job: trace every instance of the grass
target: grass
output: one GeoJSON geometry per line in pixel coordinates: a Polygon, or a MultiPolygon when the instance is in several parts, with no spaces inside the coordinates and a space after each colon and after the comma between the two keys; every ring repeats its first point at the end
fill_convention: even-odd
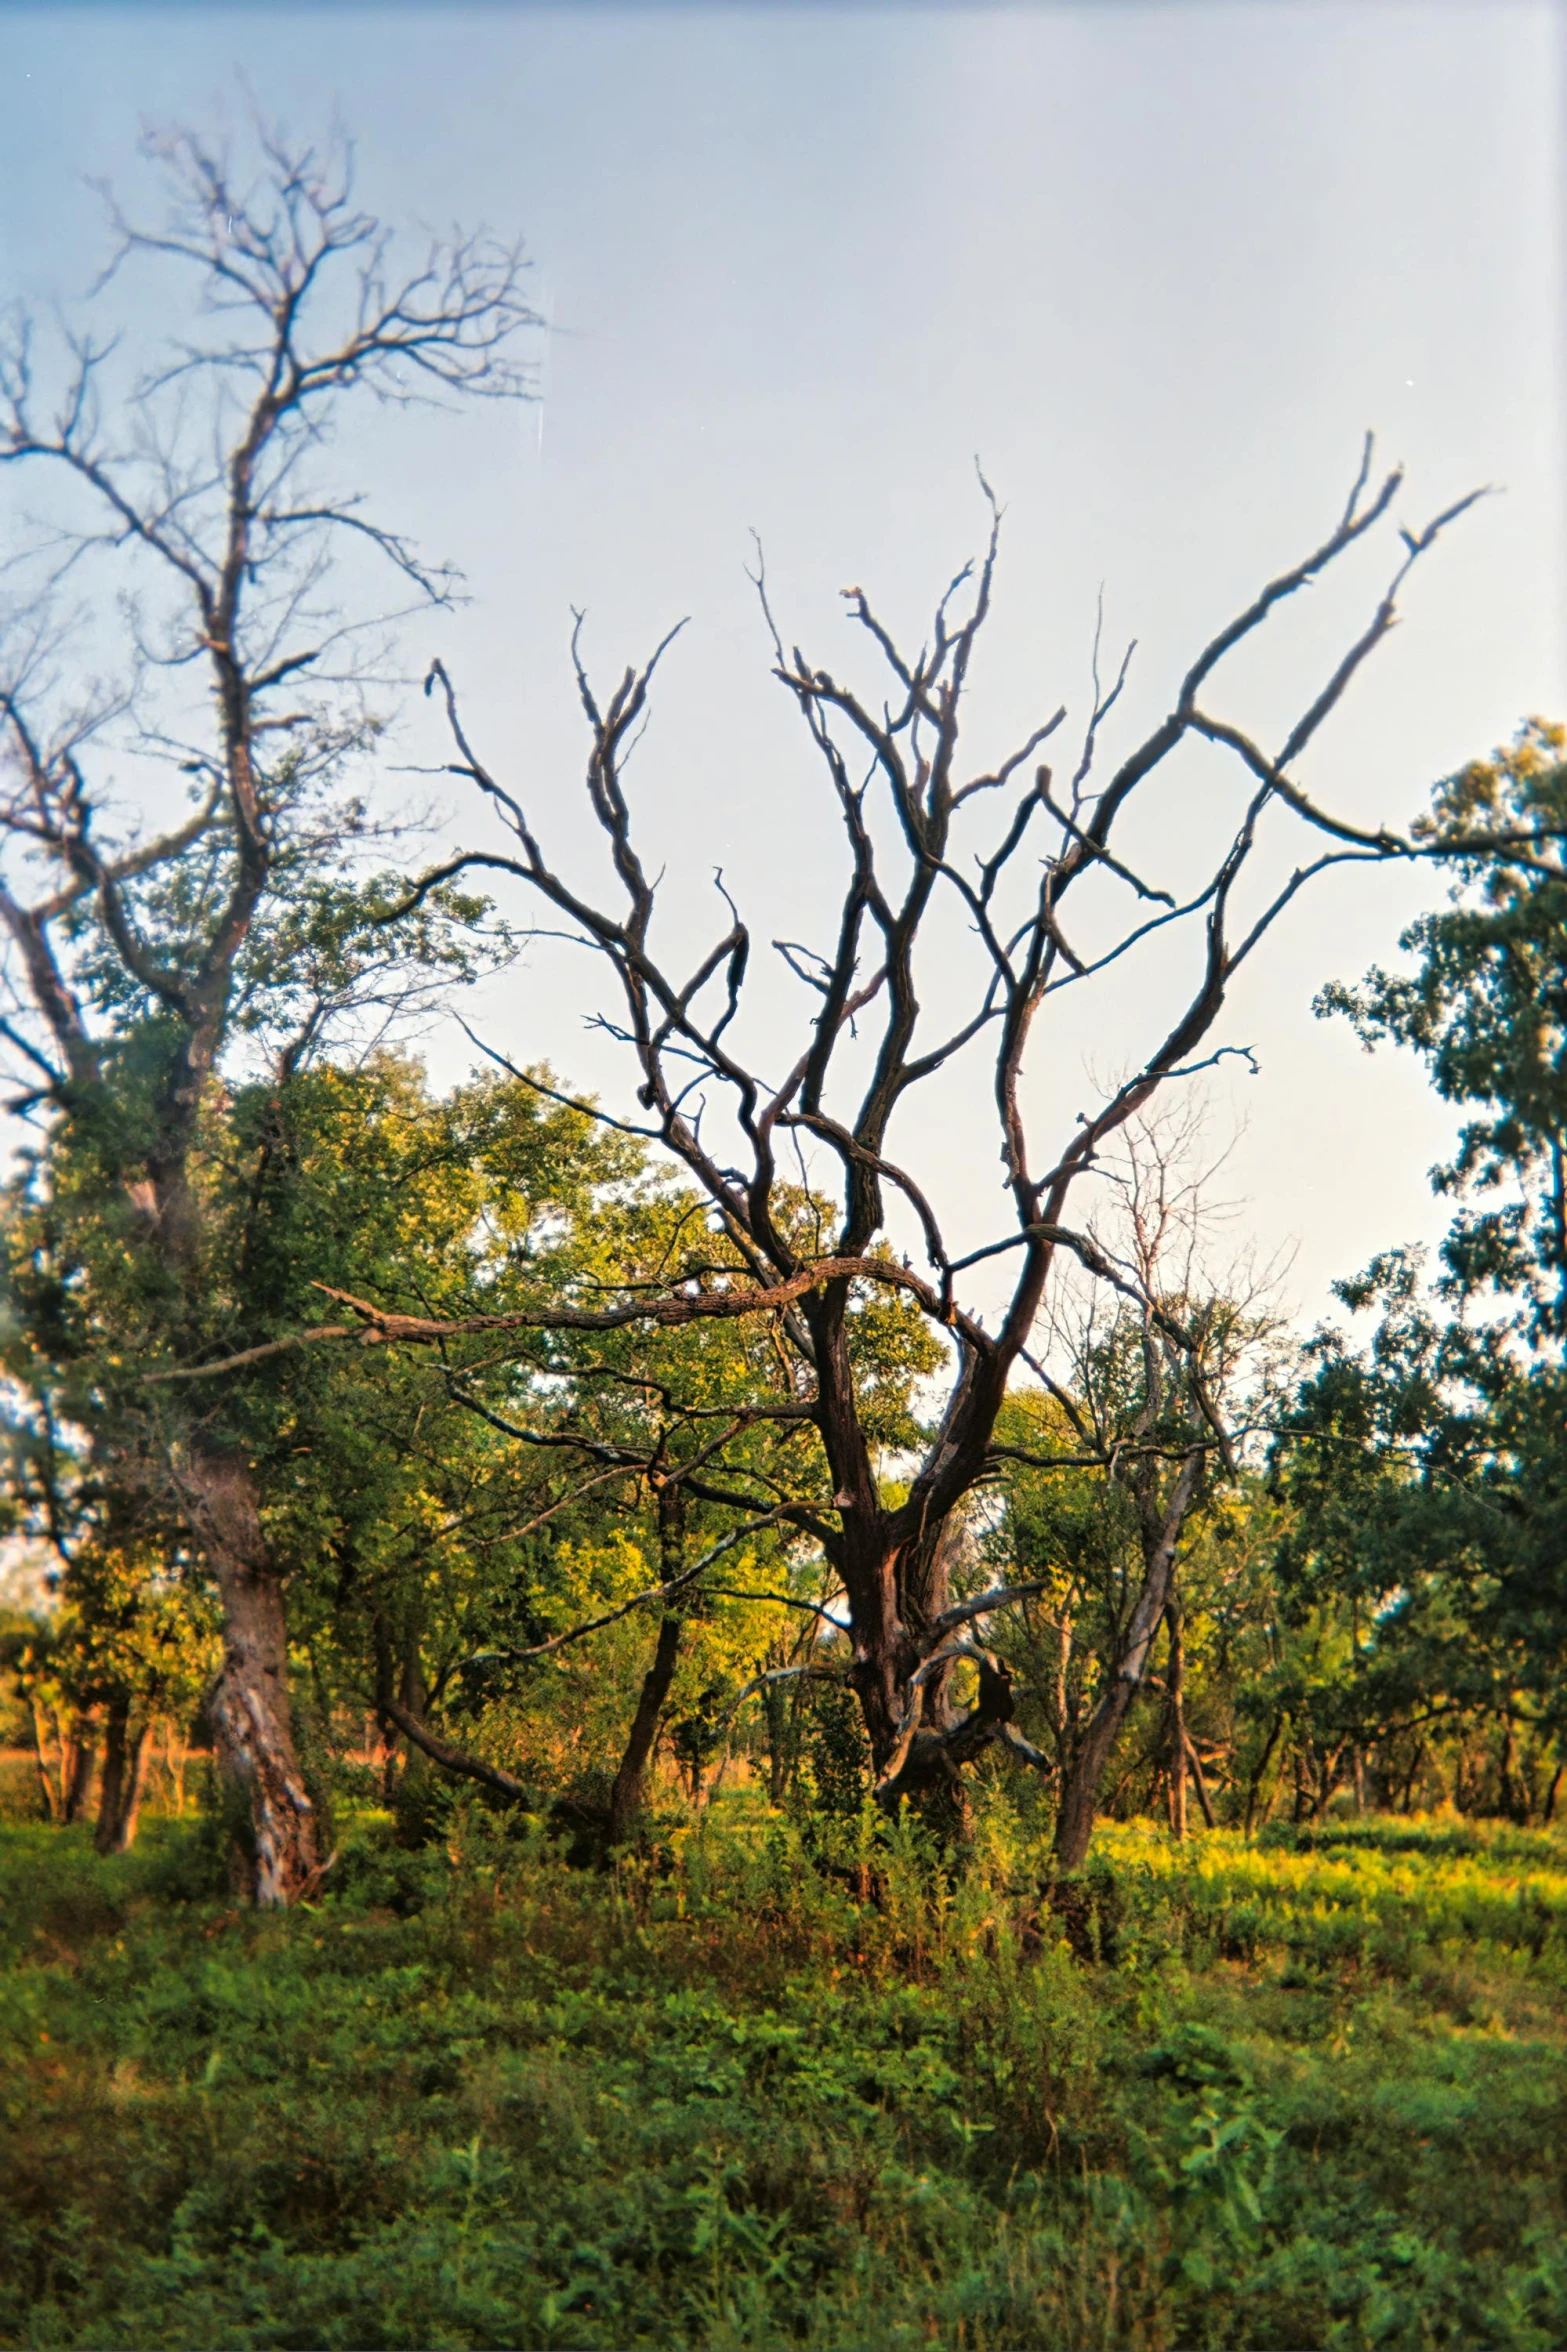
{"type": "Polygon", "coordinates": [[[906,2347],[1485,2346],[1545,2352],[1566,2342],[1567,1845],[1553,1835],[1367,1819],[1256,1842],[1108,1827],[1077,1903],[1041,1910],[1042,1854],[999,1816],[956,1881],[913,1835],[847,1830],[833,1871],[818,1867],[789,1826],[737,1806],[610,1878],[568,1871],[534,1830],[516,1838],[476,1807],[439,1847],[404,1853],[378,1817],[360,1818],[332,1897],[286,1918],[245,1915],[215,1896],[203,1825],[154,1822],[134,1855],[103,1861],[75,1831],[1,1825],[0,2343],[42,2347],[906,2347]]]}

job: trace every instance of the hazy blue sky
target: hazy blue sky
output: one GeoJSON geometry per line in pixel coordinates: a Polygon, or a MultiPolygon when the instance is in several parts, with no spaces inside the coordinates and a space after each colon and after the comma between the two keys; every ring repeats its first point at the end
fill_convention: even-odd
{"type": "MultiPolygon", "coordinates": [[[[370,434],[361,461],[386,510],[468,571],[475,603],[410,640],[411,662],[440,650],[464,685],[478,740],[563,847],[580,841],[581,738],[565,656],[571,604],[590,609],[590,653],[611,673],[689,612],[641,763],[650,861],[669,860],[680,922],[712,919],[673,869],[720,863],[762,939],[824,921],[836,846],[791,708],[775,685],[743,566],[760,531],[785,629],[834,666],[851,656],[836,591],[856,580],[910,631],[981,531],[975,452],[1009,508],[998,608],[979,679],[980,755],[1064,699],[1080,710],[1099,582],[1111,641],[1139,638],[1128,724],[1159,714],[1195,645],[1338,517],[1366,426],[1408,467],[1412,523],[1481,481],[1503,484],[1414,580],[1401,628],[1308,765],[1318,792],[1356,818],[1407,820],[1436,778],[1509,734],[1526,712],[1567,715],[1564,617],[1562,16],[1548,7],[1256,3],[984,9],[0,9],[0,76],[7,90],[0,210],[2,291],[45,298],[79,288],[103,249],[88,173],[133,191],[138,117],[212,120],[242,66],[266,109],[309,131],[337,104],[357,136],[363,197],[393,218],[523,231],[553,334],[539,410],[370,434]]],[[[1424,1181],[1451,1128],[1413,1070],[1310,1018],[1313,989],[1387,954],[1430,880],[1385,872],[1320,887],[1234,993],[1225,1035],[1259,1047],[1262,1078],[1226,1089],[1251,1122],[1226,1178],[1268,1245],[1299,1239],[1293,1288],[1307,1310],[1375,1248],[1441,1226],[1424,1181]]],[[[480,1025],[500,1043],[609,1091],[613,1064],[582,1028],[582,968],[543,951],[484,995],[480,1025]]],[[[1237,672],[1229,713],[1268,727],[1365,619],[1386,551],[1313,601],[1237,672]]],[[[1103,1033],[1064,1032],[1033,1058],[1042,1105],[1066,1118],[1086,1094],[1083,1055],[1111,1069],[1162,1033],[1164,974],[1120,989],[1103,1033]]],[[[978,1095],[955,1088],[918,1146],[973,1240],[989,1229],[996,1174],[978,1095]]],[[[1149,836],[1173,856],[1212,808],[1196,769],[1149,836]]],[[[453,837],[491,839],[481,813],[453,803],[453,837]]],[[[437,756],[415,712],[400,757],[437,756]]]]}

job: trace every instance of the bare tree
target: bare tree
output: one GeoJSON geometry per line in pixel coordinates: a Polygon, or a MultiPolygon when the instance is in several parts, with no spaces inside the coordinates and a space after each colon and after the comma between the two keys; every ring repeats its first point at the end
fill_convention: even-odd
{"type": "MultiPolygon", "coordinates": [[[[949,585],[920,651],[904,651],[857,587],[845,599],[881,668],[882,700],[786,648],[757,572],[778,677],[798,708],[843,834],[846,881],[821,944],[774,943],[817,1002],[790,1068],[764,1073],[737,1043],[754,967],[752,931],[730,901],[712,946],[676,966],[654,936],[659,892],[637,837],[624,777],[666,641],[602,699],[572,644],[590,742],[586,790],[617,880],[608,902],[554,864],[523,801],[471,741],[453,680],[439,662],[426,680],[451,729],[450,771],[477,786],[514,836],[507,851],[465,853],[422,878],[408,903],[474,869],[514,876],[546,909],[544,919],[601,956],[618,1005],[608,1024],[633,1065],[642,1121],[602,1116],[650,1137],[699,1187],[711,1214],[704,1248],[659,1286],[443,1321],[344,1298],[350,1316],[300,1339],[426,1344],[547,1327],[591,1334],[736,1316],[768,1318],[784,1373],[777,1411],[806,1418],[818,1447],[796,1449],[793,1489],[727,1482],[728,1500],[819,1545],[846,1595],[856,1690],[885,1803],[953,1792],[962,1768],[995,1742],[1042,1762],[1014,1728],[1010,1670],[975,1635],[1008,1593],[953,1594],[951,1534],[968,1495],[997,1471],[996,1421],[1059,1264],[1071,1261],[1147,1315],[1151,1341],[1179,1363],[1190,1410],[1187,1486],[1223,1433],[1201,1380],[1197,1338],[1067,1214],[1073,1193],[1108,1144],[1159,1092],[1235,1049],[1214,1039],[1235,976],[1306,882],[1340,865],[1423,854],[1414,841],[1332,816],[1297,779],[1297,764],[1393,622],[1399,586],[1470,498],[1402,540],[1389,585],[1365,626],[1271,751],[1210,706],[1223,660],[1389,517],[1402,477],[1395,471],[1372,491],[1370,438],[1346,506],[1326,538],[1213,636],[1180,680],[1169,712],[1100,782],[1097,749],[1128,672],[1096,691],[1065,783],[1037,758],[1066,719],[1057,710],[996,765],[968,775],[958,764],[971,668],[991,604],[1001,518],[993,497],[987,551],[949,585]],[[1183,999],[1169,1012],[1164,978],[1149,993],[1150,1044],[1131,1074],[1042,1149],[1025,1116],[1021,1075],[1044,1013],[1084,997],[1137,950],[1185,937],[1195,946],[1183,999]],[[954,1254],[919,1175],[893,1143],[922,1086],[965,1054],[985,1054],[1010,1211],[1008,1231],[954,1254]],[[950,1384],[930,1444],[896,1499],[885,1493],[854,1377],[852,1335],[861,1302],[888,1288],[913,1301],[950,1343],[950,1384]],[[1199,884],[1179,892],[1142,873],[1127,842],[1130,815],[1179,749],[1195,741],[1231,759],[1242,793],[1199,884]],[[782,1211],[786,1160],[809,1143],[835,1172],[837,1231],[812,1239],[782,1211]],[[932,1016],[925,1000],[944,954],[943,913],[966,925],[984,966],[973,998],[932,1016]],[[1293,821],[1306,845],[1302,862],[1245,913],[1237,912],[1266,818],[1293,821]],[[1016,1260],[1009,1295],[994,1329],[962,1298],[963,1277],[999,1259],[1016,1260]],[[958,1661],[979,1667],[976,1702],[963,1710],[951,1696],[958,1661]],[[896,1254],[888,1217],[919,1236],[927,1271],[896,1254]],[[988,810],[988,842],[968,849],[963,836],[988,810]]],[[[1167,1600],[1167,1576],[1154,1560],[1133,1647],[1152,1642],[1167,1600]]],[[[1220,802],[1205,788],[1187,829],[1194,838],[1220,802]]],[[[1065,1458],[1104,1464],[1089,1442],[1065,1458]]],[[[721,1446],[706,1474],[720,1484],[721,1446]]]]}
{"type": "MultiPolygon", "coordinates": [[[[184,320],[143,375],[122,381],[113,338],[70,332],[51,363],[27,316],[14,317],[0,354],[0,464],[15,476],[48,474],[58,492],[50,535],[31,549],[43,577],[0,648],[0,714],[9,769],[0,826],[11,869],[0,888],[15,1006],[0,1028],[25,1073],[18,1107],[72,1124],[104,1154],[106,1184],[134,1206],[144,1247],[187,1310],[167,1336],[177,1355],[194,1345],[200,1202],[190,1177],[198,1120],[232,1027],[242,958],[285,862],[309,861],[311,825],[352,823],[318,796],[376,733],[362,693],[375,665],[364,617],[342,618],[327,589],[344,551],[368,552],[415,608],[448,601],[457,583],[329,476],[324,456],[347,402],[407,405],[526,394],[514,341],[533,321],[519,248],[460,236],[405,261],[391,232],[353,202],[351,153],[339,136],[318,152],[256,124],[257,170],[242,180],[230,153],[183,129],[144,142],[166,183],[163,224],[138,226],[109,198],[116,254],[94,291],[101,303],[123,270],[160,266],[180,284],[184,320]],[[161,836],[106,840],[104,749],[115,740],[194,779],[195,810],[161,836]],[[108,567],[133,637],[129,682],[97,699],[76,685],[84,653],[63,636],[61,597],[91,566],[108,567]],[[124,1075],[114,1049],[128,999],[141,1009],[160,1053],[144,1121],[115,1123],[101,1115],[124,1075]]],[[[246,1793],[253,1832],[252,1887],[262,1902],[292,1901],[323,1866],[290,1728],[282,1574],[264,1536],[246,1449],[216,1413],[176,1428],[168,1457],[184,1521],[221,1589],[226,1646],[209,1709],[227,1771],[246,1793]]]]}
{"type": "MultiPolygon", "coordinates": [[[[1090,1225],[1111,1280],[1082,1275],[1050,1301],[1040,1370],[1059,1424],[1069,1429],[1085,1457],[1098,1462],[1128,1524],[1137,1567],[1118,1561],[1100,1604],[1105,1626],[1097,1697],[1083,1722],[1056,1710],[1061,1776],[1054,1845],[1063,1868],[1077,1869],[1087,1854],[1103,1777],[1129,1714],[1150,1679],[1158,1633],[1168,1631],[1170,1664],[1165,1684],[1172,1828],[1184,1835],[1187,1774],[1194,1755],[1184,1716],[1184,1640],[1178,1572],[1182,1546],[1198,1508],[1239,1471],[1247,1440],[1267,1422],[1289,1360],[1273,1300],[1277,1271],[1240,1262],[1220,1273],[1208,1263],[1221,1211],[1207,1190],[1220,1164],[1201,1153],[1202,1104],[1190,1095],[1176,1107],[1133,1115],[1099,1172],[1112,1193],[1109,1208],[1090,1225]]],[[[1076,1607],[1064,1565],[1058,1629],[1064,1681],[1076,1607]]],[[[997,1448],[1014,1470],[1032,1464],[1027,1447],[997,1448]]],[[[1195,1771],[1201,1804],[1211,1813],[1199,1762],[1195,1771]]]]}

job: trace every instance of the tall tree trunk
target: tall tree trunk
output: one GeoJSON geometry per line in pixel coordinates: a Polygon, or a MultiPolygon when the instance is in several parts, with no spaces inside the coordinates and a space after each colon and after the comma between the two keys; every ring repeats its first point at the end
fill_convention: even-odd
{"type": "Polygon", "coordinates": [[[169,1727],[164,1762],[174,1807],[175,1817],[182,1819],[185,1811],[185,1778],[190,1746],[171,1720],[169,1727]]]}
{"type": "Polygon", "coordinates": [[[285,1906],[312,1892],[322,1873],[315,1815],[295,1752],[288,1691],[283,1585],[268,1556],[250,1471],[237,1452],[193,1452],[183,1467],[182,1479],[199,1534],[218,1586],[223,1618],[223,1659],[208,1705],[221,1772],[248,1813],[248,1833],[238,1838],[234,1860],[241,1891],[262,1906],[285,1906]]]}
{"type": "Polygon", "coordinates": [[[782,1808],[788,1793],[790,1776],[792,1708],[796,1694],[779,1683],[765,1685],[762,1695],[763,1716],[766,1729],[769,1803],[776,1808],[782,1808]]]}
{"type": "MultiPolygon", "coordinates": [[[[866,1640],[855,1627],[856,1662],[850,1677],[859,1694],[877,1776],[881,1777],[902,1743],[911,1681],[929,1646],[935,1624],[951,1604],[953,1572],[966,1539],[966,1522],[956,1509],[911,1542],[887,1555],[881,1579],[891,1605],[872,1620],[866,1640]]],[[[972,1834],[972,1816],[961,1768],[964,1721],[974,1727],[977,1754],[988,1734],[979,1734],[980,1723],[1011,1715],[1010,1682],[982,1667],[978,1703],[966,1719],[956,1718],[950,1693],[956,1661],[943,1666],[918,1688],[917,1736],[883,1801],[890,1813],[909,1802],[932,1832],[944,1841],[966,1843],[972,1834]],[[937,1746],[927,1735],[947,1736],[957,1730],[958,1746],[937,1746]]]]}
{"type": "Polygon", "coordinates": [[[129,1703],[126,1695],[116,1694],[109,1704],[105,1728],[103,1761],[94,1844],[99,1854],[117,1850],[123,1788],[126,1776],[129,1703]]]}
{"type": "Polygon", "coordinates": [[[1342,1777],[1343,1742],[1324,1755],[1321,1763],[1317,1788],[1310,1806],[1310,1819],[1316,1821],[1322,1817],[1342,1777]]]}
{"type": "Polygon", "coordinates": [[[1139,1685],[1118,1672],[1090,1719],[1082,1739],[1063,1776],[1053,1843],[1055,1858],[1063,1872],[1079,1869],[1087,1856],[1096,1817],[1098,1792],[1107,1763],[1139,1685]]]}
{"type": "Polygon", "coordinates": [[[1069,1728],[1075,1728],[1075,1711],[1071,1704],[1072,1693],[1069,1686],[1074,1630],[1073,1616],[1063,1603],[1057,1625],[1058,1646],[1056,1667],[1051,1696],[1051,1719],[1059,1751],[1068,1740],[1069,1728]]]}
{"type": "Polygon", "coordinates": [[[144,1721],[132,1731],[129,1694],[116,1694],[109,1704],[105,1733],[104,1758],[94,1845],[101,1855],[128,1850],[134,1840],[145,1781],[149,1727],[144,1721]]]}
{"type": "MultiPolygon", "coordinates": [[[[404,1823],[413,1823],[426,1803],[431,1761],[426,1751],[405,1737],[403,1755],[399,1757],[396,1733],[388,1740],[383,1779],[383,1801],[389,1808],[395,1805],[404,1823]]],[[[404,1632],[398,1696],[405,1712],[423,1721],[428,1698],[423,1679],[418,1628],[410,1625],[404,1632]]]]}

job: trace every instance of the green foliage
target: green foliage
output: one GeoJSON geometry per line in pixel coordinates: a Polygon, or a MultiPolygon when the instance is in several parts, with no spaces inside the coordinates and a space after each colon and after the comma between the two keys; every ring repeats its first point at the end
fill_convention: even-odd
{"type": "Polygon", "coordinates": [[[1276,1456],[1277,1487],[1296,1515],[1279,1563],[1297,1617],[1336,1605],[1358,1635],[1325,1711],[1345,1734],[1393,1746],[1403,1725],[1421,1738],[1440,1725],[1452,1746],[1489,1731],[1486,1765],[1457,1772],[1470,1800],[1527,1819],[1563,1761],[1563,1640],[1567,1630],[1567,1459],[1562,1440],[1567,1393],[1567,1227],[1564,1223],[1567,1106],[1567,891],[1559,852],[1567,795],[1567,730],[1532,721],[1511,745],[1441,784],[1420,830],[1436,849],[1473,831],[1534,836],[1515,851],[1446,854],[1451,903],[1416,920],[1399,943],[1416,961],[1408,972],[1371,971],[1358,989],[1327,988],[1317,1010],[1347,1014],[1367,1047],[1391,1040],[1419,1054],[1438,1093],[1468,1113],[1453,1162],[1432,1172],[1433,1187],[1459,1203],[1432,1283],[1415,1252],[1388,1250],[1337,1293],[1352,1309],[1377,1315],[1373,1337],[1357,1350],[1341,1333],[1323,1332],[1276,1456]]]}
{"type": "Polygon", "coordinates": [[[806,1744],[812,1779],[812,1811],[834,1821],[850,1821],[860,1816],[871,1786],[870,1755],[859,1710],[850,1692],[839,1686],[817,1685],[811,1693],[806,1744]]]}
{"type": "Polygon", "coordinates": [[[1454,1162],[1433,1175],[1439,1193],[1500,1198],[1497,1206],[1462,1210],[1444,1248],[1450,1297],[1461,1298],[1494,1289],[1520,1304],[1519,1329],[1567,1338],[1567,1226],[1563,1223],[1562,1158],[1567,1126],[1567,888],[1558,851],[1567,816],[1567,729],[1535,719],[1489,761],[1475,761],[1436,790],[1432,813],[1418,828],[1433,846],[1471,831],[1534,833],[1533,854],[1449,855],[1455,881],[1449,908],[1419,917],[1399,943],[1419,960],[1409,975],[1374,968],[1357,991],[1334,985],[1321,992],[1318,1010],[1348,1014],[1367,1047],[1390,1040],[1420,1053],[1439,1096],[1478,1112],[1463,1129],[1454,1162]]]}
{"type": "Polygon", "coordinates": [[[189,1828],[155,1824],[141,1853],[101,1861],[73,1831],[5,1830],[0,2341],[39,2346],[903,2346],[1443,2346],[1548,2352],[1567,2324],[1559,2145],[1567,1997],[1567,1847],[1548,1834],[1384,1820],[1275,1833],[1259,1848],[1222,1833],[1180,1850],[1134,1826],[1108,1831],[1103,1863],[1120,1918],[1114,1962],[1076,1960],[1038,1903],[1042,1849],[987,1814],[969,1867],[954,1879],[917,1829],[874,1832],[865,1881],[815,1867],[788,1823],[723,1798],[664,1857],[598,1875],[565,1870],[540,1833],[459,1804],[442,1845],[399,1850],[384,1816],[360,1817],[336,1893],[293,1915],[258,1919],[202,1891],[189,1828]]]}

